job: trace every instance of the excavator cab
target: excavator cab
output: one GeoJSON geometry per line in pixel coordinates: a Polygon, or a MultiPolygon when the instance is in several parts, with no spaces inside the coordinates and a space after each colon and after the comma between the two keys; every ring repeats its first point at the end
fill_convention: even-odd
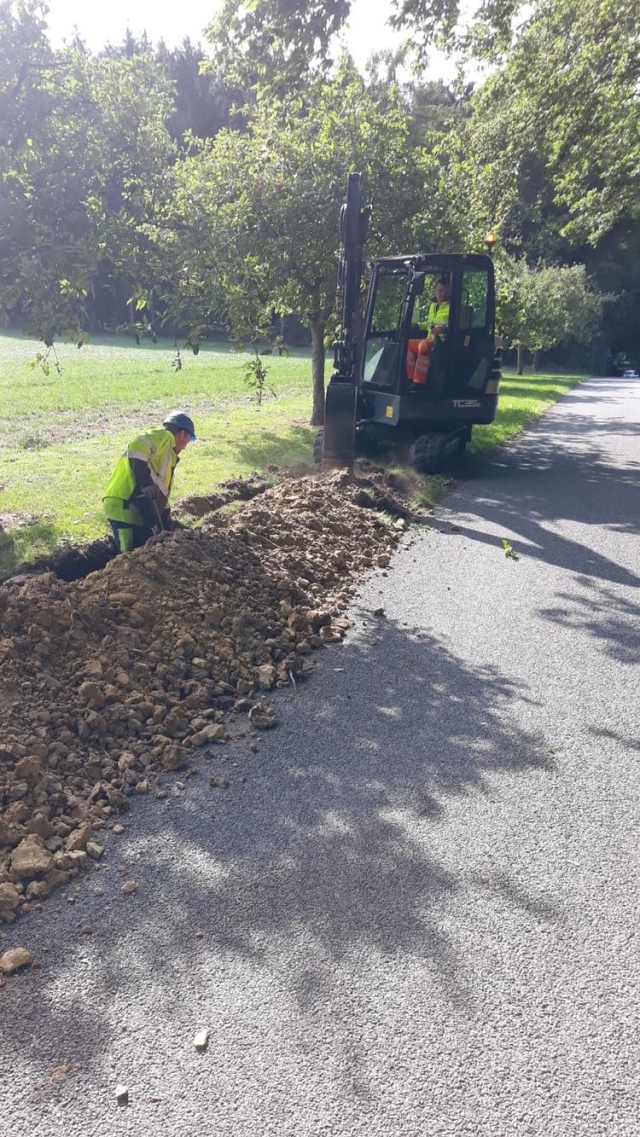
{"type": "MultiPolygon", "coordinates": [[[[351,465],[361,437],[394,438],[394,445],[408,444],[412,465],[421,473],[435,473],[451,455],[464,449],[474,424],[493,422],[496,413],[500,375],[500,353],[495,340],[495,292],[493,260],[486,254],[419,254],[383,257],[373,263],[363,320],[359,311],[362,248],[352,253],[351,291],[338,283],[343,315],[343,337],[346,327],[350,346],[346,353],[341,339],[336,343],[336,367],[328,388],[322,461],[324,465],[351,465]],[[447,298],[446,306],[436,304],[436,294],[447,298]]],[[[350,195],[342,215],[345,222],[350,206],[362,217],[359,203],[360,175],[350,175],[350,195]]],[[[349,247],[342,241],[339,281],[349,280],[349,247]]],[[[350,232],[366,235],[365,223],[355,224],[355,212],[350,232]]]]}

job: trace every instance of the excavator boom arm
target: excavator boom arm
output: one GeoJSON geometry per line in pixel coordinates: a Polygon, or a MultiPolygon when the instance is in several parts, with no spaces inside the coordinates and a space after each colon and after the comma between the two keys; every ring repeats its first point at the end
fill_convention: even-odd
{"type": "Polygon", "coordinates": [[[341,332],[334,344],[334,370],[327,390],[322,467],[353,467],[355,456],[355,435],[358,395],[358,353],[361,335],[360,291],[363,269],[363,254],[371,208],[361,209],[362,177],[360,173],[351,173],[349,177],[346,203],[342,207],[340,219],[340,246],[336,306],[341,313],[341,332]]]}

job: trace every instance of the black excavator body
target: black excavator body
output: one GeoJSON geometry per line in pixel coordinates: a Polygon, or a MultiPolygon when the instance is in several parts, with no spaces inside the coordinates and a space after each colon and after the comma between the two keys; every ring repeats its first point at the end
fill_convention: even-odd
{"type": "Polygon", "coordinates": [[[361,209],[361,175],[350,174],[347,201],[341,213],[338,306],[342,319],[341,334],[334,346],[334,370],[327,390],[324,434],[317,439],[315,456],[325,467],[353,465],[359,441],[366,436],[388,441],[399,450],[408,449],[412,465],[421,473],[435,472],[467,444],[473,425],[491,423],[496,415],[500,377],[500,348],[495,336],[495,288],[493,260],[483,253],[454,254],[422,253],[383,257],[373,262],[363,316],[361,309],[361,286],[364,265],[363,252],[370,211],[361,209]],[[437,285],[446,293],[448,307],[446,323],[435,335],[429,327],[437,285]]]}

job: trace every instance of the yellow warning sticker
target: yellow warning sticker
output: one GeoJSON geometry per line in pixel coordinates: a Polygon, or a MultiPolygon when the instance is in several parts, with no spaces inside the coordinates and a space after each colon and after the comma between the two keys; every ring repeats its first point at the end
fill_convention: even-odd
{"type": "Polygon", "coordinates": [[[465,336],[464,341],[464,346],[465,348],[469,347],[471,340],[470,341],[470,336],[465,336]]]}
{"type": "Polygon", "coordinates": [[[394,408],[393,410],[393,405],[387,405],[385,409],[385,416],[390,419],[393,418],[394,408]]]}

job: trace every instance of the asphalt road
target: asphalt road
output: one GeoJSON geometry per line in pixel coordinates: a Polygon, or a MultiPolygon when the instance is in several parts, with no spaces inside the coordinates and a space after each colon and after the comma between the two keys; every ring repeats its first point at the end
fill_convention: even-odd
{"type": "Polygon", "coordinates": [[[460,1137],[626,1137],[638,1134],[638,760],[640,756],[639,642],[640,382],[594,379],[573,392],[507,453],[482,469],[467,461],[465,483],[395,557],[391,572],[370,577],[354,604],[355,625],[345,645],[316,654],[317,673],[303,688],[276,698],[281,722],[252,755],[245,743],[215,749],[198,776],[172,787],[167,801],[137,800],[132,828],[109,841],[106,867],[85,880],[74,903],[59,892],[39,913],[0,933],[0,948],[22,942],[43,960],[41,968],[11,980],[0,994],[0,1134],[4,1137],[268,1137],[460,1137]],[[191,1040],[205,1026],[211,1032],[207,1052],[197,1053],[191,1040]],[[116,1083],[129,1086],[129,1106],[115,1104],[116,1083]],[[229,789],[209,788],[209,775],[228,777],[229,789]],[[139,884],[134,897],[120,893],[127,877],[139,884]],[[504,537],[520,558],[505,557],[504,537]]]}

